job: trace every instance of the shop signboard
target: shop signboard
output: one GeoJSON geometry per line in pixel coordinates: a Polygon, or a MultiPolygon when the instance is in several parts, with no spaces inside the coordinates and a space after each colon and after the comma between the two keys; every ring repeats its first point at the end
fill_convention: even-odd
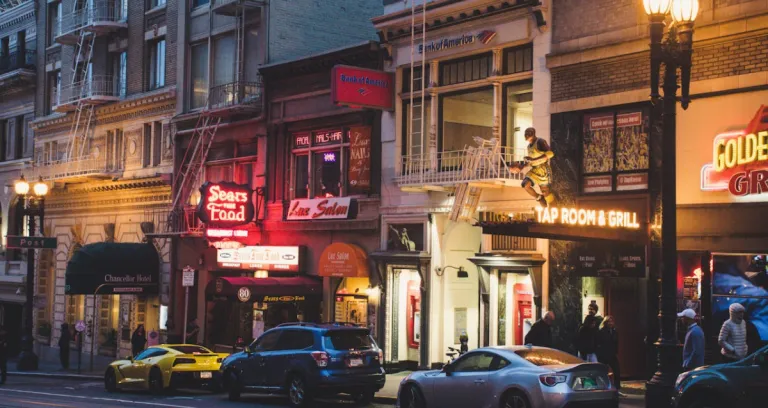
{"type": "Polygon", "coordinates": [[[222,228],[233,227],[247,224],[253,221],[255,210],[252,198],[253,192],[249,186],[226,182],[216,183],[205,182],[200,189],[201,195],[201,199],[197,209],[198,218],[208,226],[222,228]]]}
{"type": "Polygon", "coordinates": [[[640,229],[639,219],[637,212],[611,209],[578,208],[574,207],[536,207],[536,219],[539,224],[558,224],[572,226],[579,226],[598,227],[622,229],[640,229]]]}
{"type": "Polygon", "coordinates": [[[365,194],[370,191],[371,183],[371,128],[367,126],[360,126],[349,128],[349,158],[348,181],[350,194],[365,194]]]}
{"type": "Polygon", "coordinates": [[[348,197],[336,197],[332,198],[302,199],[292,200],[290,204],[286,219],[290,221],[331,220],[335,220],[354,219],[357,214],[357,201],[348,197]]]}
{"type": "Polygon", "coordinates": [[[729,131],[716,135],[713,142],[712,162],[705,164],[701,170],[701,191],[727,191],[735,197],[742,197],[763,194],[768,194],[768,106],[761,105],[754,117],[743,130],[729,131]]]}
{"type": "Polygon", "coordinates": [[[332,78],[331,91],[333,103],[337,105],[355,107],[364,107],[389,111],[394,110],[394,75],[387,72],[342,65],[336,65],[332,71],[332,78]]]}
{"type": "Polygon", "coordinates": [[[464,33],[443,38],[436,39],[423,44],[418,44],[418,53],[421,54],[425,52],[429,53],[464,47],[469,45],[478,44],[486,45],[495,39],[497,34],[496,31],[490,30],[482,30],[482,31],[470,33],[464,33]]]}
{"type": "Polygon", "coordinates": [[[318,271],[318,276],[337,277],[368,277],[369,274],[366,254],[361,248],[355,245],[340,243],[333,243],[327,247],[322,253],[319,260],[318,271]]]}
{"type": "Polygon", "coordinates": [[[611,192],[613,187],[612,182],[612,175],[600,175],[598,176],[585,176],[582,183],[583,185],[583,193],[611,192]]]}
{"type": "Polygon", "coordinates": [[[643,278],[646,274],[646,263],[645,246],[640,245],[620,244],[589,243],[583,244],[574,251],[575,259],[573,263],[576,269],[574,275],[578,276],[609,277],[628,277],[643,278]]]}
{"type": "Polygon", "coordinates": [[[300,272],[301,256],[301,247],[295,246],[247,246],[242,248],[222,249],[217,249],[217,264],[220,268],[233,269],[278,271],[295,272],[300,272]]]}

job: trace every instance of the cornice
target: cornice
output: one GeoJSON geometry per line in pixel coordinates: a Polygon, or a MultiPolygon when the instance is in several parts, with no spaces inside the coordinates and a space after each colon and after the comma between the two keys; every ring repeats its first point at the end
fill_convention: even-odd
{"type": "Polygon", "coordinates": [[[170,187],[168,183],[161,178],[152,177],[152,178],[109,181],[67,185],[67,186],[63,191],[70,193],[92,193],[105,192],[120,191],[136,189],[142,189],[154,187],[170,187]]]}
{"type": "Polygon", "coordinates": [[[12,27],[18,24],[21,24],[28,20],[35,20],[34,7],[34,1],[30,1],[19,6],[4,12],[0,12],[0,31],[2,31],[12,27]]]}

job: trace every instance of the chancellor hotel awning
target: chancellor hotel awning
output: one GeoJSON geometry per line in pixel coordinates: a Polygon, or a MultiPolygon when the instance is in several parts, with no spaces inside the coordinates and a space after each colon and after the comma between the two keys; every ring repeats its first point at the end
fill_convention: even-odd
{"type": "Polygon", "coordinates": [[[146,243],[114,243],[103,242],[86,245],[76,251],[68,262],[65,274],[65,295],[99,295],[122,294],[145,295],[159,293],[159,271],[160,259],[154,245],[146,243]]]}

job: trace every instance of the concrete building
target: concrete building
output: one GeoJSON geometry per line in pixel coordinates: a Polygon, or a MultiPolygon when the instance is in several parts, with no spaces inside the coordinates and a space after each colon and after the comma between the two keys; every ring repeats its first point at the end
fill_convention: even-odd
{"type": "Polygon", "coordinates": [[[487,345],[521,344],[529,326],[548,306],[548,247],[545,240],[487,235],[476,224],[479,220],[516,219],[519,213],[529,213],[539,204],[521,186],[525,174],[511,170],[527,156],[524,130],[534,126],[540,139],[549,141],[549,74],[544,58],[550,51],[550,2],[472,0],[415,2],[385,0],[385,14],[373,20],[383,45],[391,50],[391,62],[388,69],[396,74],[396,110],[382,114],[382,236],[383,252],[375,256],[385,282],[382,289],[386,311],[384,354],[389,368],[410,368],[442,362],[447,346],[458,347],[462,333],[468,336],[470,349],[487,345]]]}
{"type": "Polygon", "coordinates": [[[24,287],[27,258],[20,250],[10,250],[6,248],[6,235],[23,235],[24,225],[17,218],[16,206],[17,202],[13,187],[14,181],[18,179],[22,169],[30,163],[33,150],[33,139],[30,124],[34,117],[34,100],[38,62],[36,52],[37,48],[35,18],[35,3],[31,1],[0,2],[0,96],[0,169],[0,183],[4,187],[0,192],[0,233],[2,237],[2,262],[0,262],[0,322],[11,334],[8,339],[9,352],[12,356],[19,351],[19,343],[22,324],[22,313],[25,300],[24,287]]]}
{"type": "Polygon", "coordinates": [[[177,44],[179,3],[175,0],[131,1],[38,1],[37,42],[39,73],[36,84],[34,166],[24,172],[30,177],[41,177],[51,185],[51,192],[46,202],[45,234],[59,238],[56,251],[40,251],[37,267],[36,294],[49,302],[37,314],[36,327],[53,326],[49,336],[38,331],[37,341],[42,359],[55,359],[61,324],[67,321],[71,331],[77,321],[87,324],[83,339],[83,353],[109,358],[131,354],[131,332],[144,324],[150,342],[161,341],[165,328],[169,296],[169,274],[170,246],[167,241],[153,240],[154,247],[135,269],[145,269],[110,278],[110,273],[119,274],[122,268],[119,259],[127,244],[148,241],[147,236],[157,227],[143,220],[145,209],[168,205],[171,198],[170,176],[173,163],[171,119],[176,112],[177,44]],[[67,265],[81,250],[96,256],[95,263],[86,267],[67,265]],[[145,286],[125,283],[137,281],[136,273],[148,273],[145,286]],[[101,282],[87,290],[75,284],[92,280],[101,282]],[[114,248],[113,256],[106,256],[103,248],[114,248]],[[103,242],[109,245],[94,248],[88,245],[103,242]],[[124,282],[124,287],[112,287],[113,282],[124,282]],[[84,273],[76,279],[69,273],[84,273]]]}

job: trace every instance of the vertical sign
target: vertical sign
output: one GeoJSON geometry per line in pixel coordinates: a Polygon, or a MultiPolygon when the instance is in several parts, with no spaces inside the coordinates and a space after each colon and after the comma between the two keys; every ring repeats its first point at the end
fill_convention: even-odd
{"type": "Polygon", "coordinates": [[[350,194],[366,194],[370,191],[371,181],[371,128],[366,126],[354,127],[349,129],[350,154],[348,175],[350,194]]]}

